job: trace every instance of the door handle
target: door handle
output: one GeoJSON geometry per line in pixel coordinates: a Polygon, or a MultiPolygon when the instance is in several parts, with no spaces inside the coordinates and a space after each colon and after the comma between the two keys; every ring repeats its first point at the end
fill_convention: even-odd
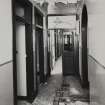
{"type": "Polygon", "coordinates": [[[19,51],[16,51],[16,55],[18,52],[19,51]]]}

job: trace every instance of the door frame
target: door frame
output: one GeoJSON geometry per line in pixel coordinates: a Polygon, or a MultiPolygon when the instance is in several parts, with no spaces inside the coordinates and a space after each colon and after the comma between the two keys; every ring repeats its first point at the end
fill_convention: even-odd
{"type": "MultiPolygon", "coordinates": [[[[30,8],[32,9],[32,5],[31,2],[25,0],[21,1],[17,0],[12,0],[12,20],[13,34],[13,40],[12,44],[13,48],[12,50],[13,54],[13,89],[14,93],[13,91],[14,101],[14,105],[18,105],[17,104],[18,99],[21,100],[29,100],[30,101],[34,98],[32,97],[36,95],[35,94],[31,94],[33,95],[31,98],[30,90],[31,92],[30,85],[30,84],[28,80],[27,81],[27,96],[26,97],[24,96],[19,96],[18,98],[17,94],[17,67],[16,66],[17,62],[16,59],[17,61],[16,56],[16,13],[15,15],[16,2],[20,2],[22,3],[20,4],[25,6],[26,3],[28,6],[31,6],[30,8]]],[[[30,47],[28,46],[27,46],[29,42],[28,43],[28,39],[26,38],[30,36],[26,34],[28,33],[25,33],[26,41],[27,39],[26,44],[26,54],[28,50],[30,53],[30,50],[28,48],[30,47]]],[[[30,58],[31,59],[32,71],[34,71],[33,61],[33,57],[30,58]]],[[[31,74],[29,69],[27,69],[27,57],[26,60],[26,72],[27,72],[31,74]]],[[[33,53],[33,40],[31,43],[31,46],[32,44],[31,49],[31,53],[33,53]]],[[[31,29],[30,28],[31,31],[31,35],[30,35],[32,38],[32,22],[30,23],[31,29]]],[[[25,28],[26,28],[28,24],[25,24],[25,28]]],[[[26,75],[26,76],[30,76],[28,75],[30,74],[26,75]]],[[[34,78],[33,75],[32,78],[34,78]]],[[[33,54],[31,55],[33,56],[33,54]]]]}
{"type": "Polygon", "coordinates": [[[88,54],[87,41],[87,33],[88,21],[88,17],[87,8],[85,4],[84,5],[82,11],[81,27],[82,42],[82,86],[87,88],[88,86],[89,88],[88,75],[88,54]]]}
{"type": "Polygon", "coordinates": [[[13,90],[14,92],[13,91],[14,101],[14,105],[17,105],[17,75],[16,62],[16,37],[15,24],[16,24],[15,21],[16,20],[15,15],[15,0],[12,0],[12,21],[13,33],[13,37],[12,35],[13,39],[12,46],[13,50],[12,48],[13,60],[13,90]]]}
{"type": "Polygon", "coordinates": [[[42,24],[42,27],[43,27],[43,15],[35,6],[34,9],[34,18],[35,22],[34,20],[35,28],[35,50],[36,54],[35,56],[36,64],[36,68],[35,66],[36,70],[36,74],[37,86],[37,92],[38,90],[38,82],[37,75],[39,75],[40,81],[40,83],[44,83],[45,81],[44,66],[44,38],[43,33],[43,29],[44,28],[41,28],[37,27],[37,25],[39,25],[37,22],[40,21],[41,24],[40,24],[40,27],[42,24]],[[39,72],[37,72],[37,62],[38,64],[37,59],[37,48],[38,46],[39,54],[39,72]],[[42,46],[40,48],[39,43],[41,42],[42,46]],[[39,32],[39,34],[36,33],[38,30],[39,32]],[[40,41],[41,39],[42,41],[42,42],[40,41]],[[43,51],[40,51],[41,50],[43,51]]]}

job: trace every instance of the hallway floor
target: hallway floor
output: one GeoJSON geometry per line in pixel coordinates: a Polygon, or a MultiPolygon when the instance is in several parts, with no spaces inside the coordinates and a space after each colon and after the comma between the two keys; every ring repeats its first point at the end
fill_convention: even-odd
{"type": "MultiPolygon", "coordinates": [[[[61,73],[62,73],[62,58],[59,58],[55,65],[55,66],[52,72],[52,75],[48,81],[47,84],[44,84],[40,86],[39,91],[37,96],[32,104],[32,105],[89,105],[89,93],[88,89],[82,89],[82,87],[81,87],[79,78],[73,76],[69,76],[63,77],[61,73]],[[59,104],[58,103],[59,101],[59,104]]],[[[26,105],[31,105],[27,103],[26,105]]],[[[23,105],[25,105],[24,103],[23,105]]]]}

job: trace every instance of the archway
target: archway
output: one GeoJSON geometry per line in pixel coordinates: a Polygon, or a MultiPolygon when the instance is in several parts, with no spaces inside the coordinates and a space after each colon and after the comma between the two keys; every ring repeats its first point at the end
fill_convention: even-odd
{"type": "Polygon", "coordinates": [[[82,14],[81,27],[82,41],[82,83],[83,87],[88,87],[88,83],[89,85],[88,80],[88,56],[87,43],[87,29],[88,17],[86,5],[83,6],[82,14]]]}

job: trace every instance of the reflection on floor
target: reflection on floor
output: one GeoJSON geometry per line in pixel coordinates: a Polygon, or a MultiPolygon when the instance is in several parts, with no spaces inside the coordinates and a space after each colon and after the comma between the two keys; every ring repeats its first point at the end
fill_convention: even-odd
{"type": "MultiPolygon", "coordinates": [[[[61,75],[62,69],[62,60],[61,58],[56,62],[53,72],[52,70],[52,75],[50,79],[49,79],[47,84],[44,84],[40,86],[39,91],[37,96],[32,104],[33,105],[89,105],[88,102],[89,104],[88,90],[86,89],[82,89],[82,87],[81,87],[79,79],[77,77],[71,76],[64,77],[61,75]]],[[[26,104],[18,104],[21,105],[32,105],[28,103],[26,104]]]]}

